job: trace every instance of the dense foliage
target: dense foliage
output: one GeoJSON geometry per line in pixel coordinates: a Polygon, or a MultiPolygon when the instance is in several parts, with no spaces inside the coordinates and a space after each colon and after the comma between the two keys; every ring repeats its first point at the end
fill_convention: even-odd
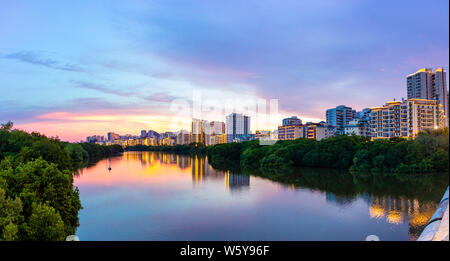
{"type": "Polygon", "coordinates": [[[188,154],[192,155],[197,154],[206,154],[207,152],[207,148],[204,144],[200,143],[193,143],[186,145],[164,146],[152,146],[140,145],[130,146],[125,148],[126,151],[156,151],[172,153],[181,154],[188,154]]]}
{"type": "Polygon", "coordinates": [[[72,161],[73,168],[77,168],[88,162],[93,162],[106,157],[117,155],[123,152],[123,148],[119,145],[112,145],[106,146],[97,144],[89,143],[65,143],[65,147],[66,151],[69,155],[72,161]]]}
{"type": "Polygon", "coordinates": [[[262,146],[256,141],[237,143],[220,144],[208,148],[208,154],[213,165],[220,166],[227,162],[240,162],[240,166],[244,169],[258,169],[275,172],[279,171],[286,172],[292,171],[292,167],[313,167],[332,168],[350,170],[354,173],[410,173],[445,172],[449,170],[449,136],[448,128],[444,129],[422,132],[415,140],[395,138],[371,141],[358,136],[337,136],[318,141],[302,138],[290,141],[279,141],[271,146],[262,146]]]}
{"type": "Polygon", "coordinates": [[[34,132],[30,134],[23,131],[12,129],[12,123],[6,123],[0,129],[0,240],[64,240],[66,236],[75,234],[78,224],[78,212],[82,208],[79,197],[78,189],[73,187],[73,172],[82,162],[116,154],[123,149],[119,146],[103,146],[95,144],[74,144],[62,142],[55,138],[50,138],[34,132]]]}

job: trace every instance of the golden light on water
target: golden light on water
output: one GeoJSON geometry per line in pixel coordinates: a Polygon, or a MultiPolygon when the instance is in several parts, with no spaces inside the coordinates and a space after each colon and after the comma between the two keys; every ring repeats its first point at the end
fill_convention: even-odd
{"type": "Polygon", "coordinates": [[[384,209],[380,206],[378,205],[374,205],[369,208],[369,214],[370,218],[380,219],[381,218],[385,216],[385,214],[384,209]]]}
{"type": "Polygon", "coordinates": [[[403,213],[399,211],[395,210],[391,211],[389,211],[387,215],[387,221],[392,224],[399,224],[403,223],[403,213]]]}
{"type": "Polygon", "coordinates": [[[436,210],[437,204],[433,202],[427,202],[421,203],[416,199],[408,199],[404,197],[397,198],[383,197],[377,197],[379,196],[369,199],[372,203],[369,208],[369,216],[373,219],[381,219],[386,218],[386,221],[392,224],[402,224],[408,220],[410,227],[420,227],[426,225],[436,210]]]}

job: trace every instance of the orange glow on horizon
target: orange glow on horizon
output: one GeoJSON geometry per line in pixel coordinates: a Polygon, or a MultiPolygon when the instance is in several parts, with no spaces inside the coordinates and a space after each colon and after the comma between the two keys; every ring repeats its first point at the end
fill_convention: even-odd
{"type": "Polygon", "coordinates": [[[168,115],[134,114],[136,115],[115,113],[113,114],[100,113],[96,114],[92,113],[88,114],[63,112],[55,112],[52,113],[40,115],[34,118],[40,120],[35,122],[22,124],[15,124],[15,128],[30,132],[38,132],[50,137],[59,137],[61,140],[75,142],[83,140],[88,136],[95,135],[102,135],[106,136],[108,132],[115,132],[123,135],[128,134],[135,135],[139,135],[141,130],[154,130],[158,132],[172,131],[176,131],[180,129],[190,129],[190,123],[191,119],[182,119],[168,115]]]}
{"type": "MultiPolygon", "coordinates": [[[[140,135],[140,130],[154,130],[158,132],[162,132],[171,131],[175,132],[183,129],[190,130],[192,117],[180,117],[169,111],[164,111],[157,114],[149,114],[148,112],[138,109],[131,109],[127,111],[110,111],[82,113],[78,112],[65,112],[65,111],[42,114],[35,117],[33,122],[20,124],[15,124],[16,128],[29,132],[38,132],[50,137],[57,137],[64,141],[75,142],[84,141],[87,136],[96,135],[106,136],[108,132],[114,132],[123,135],[127,134],[136,135],[140,135]]],[[[272,130],[276,129],[282,119],[295,114],[283,112],[277,116],[276,124],[267,123],[262,126],[256,126],[255,120],[251,120],[251,133],[261,128],[272,130]]],[[[304,122],[311,121],[319,123],[320,119],[301,117],[304,122]]],[[[226,121],[220,115],[215,115],[218,117],[213,120],[226,121]]],[[[205,119],[209,121],[214,119],[205,119]]]]}

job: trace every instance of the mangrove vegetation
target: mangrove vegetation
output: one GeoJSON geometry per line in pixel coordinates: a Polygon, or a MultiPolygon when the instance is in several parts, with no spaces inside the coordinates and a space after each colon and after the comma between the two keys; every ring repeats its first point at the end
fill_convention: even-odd
{"type": "Polygon", "coordinates": [[[432,130],[421,133],[414,139],[393,138],[387,139],[371,140],[357,136],[348,136],[340,135],[318,141],[304,138],[286,141],[279,141],[275,144],[270,146],[261,146],[258,141],[238,143],[219,144],[208,148],[208,154],[211,163],[219,168],[237,162],[242,169],[261,170],[265,172],[290,172],[295,167],[332,168],[346,170],[356,174],[379,173],[424,173],[449,172],[449,129],[432,130]]]}
{"type": "Polygon", "coordinates": [[[122,148],[118,146],[104,146],[86,143],[76,144],[62,142],[56,138],[49,138],[36,132],[30,133],[12,128],[13,124],[9,122],[0,126],[0,240],[63,240],[69,235],[73,235],[79,225],[78,213],[82,206],[80,201],[78,189],[73,187],[73,172],[84,163],[90,160],[97,160],[103,157],[111,156],[122,152],[122,148]]]}

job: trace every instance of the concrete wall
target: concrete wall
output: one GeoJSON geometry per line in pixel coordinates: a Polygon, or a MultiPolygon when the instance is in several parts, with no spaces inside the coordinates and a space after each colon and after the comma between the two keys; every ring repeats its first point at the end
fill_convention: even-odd
{"type": "Polygon", "coordinates": [[[417,241],[449,241],[449,211],[448,207],[449,199],[449,189],[448,187],[443,197],[439,204],[437,209],[420,236],[417,241]]]}

